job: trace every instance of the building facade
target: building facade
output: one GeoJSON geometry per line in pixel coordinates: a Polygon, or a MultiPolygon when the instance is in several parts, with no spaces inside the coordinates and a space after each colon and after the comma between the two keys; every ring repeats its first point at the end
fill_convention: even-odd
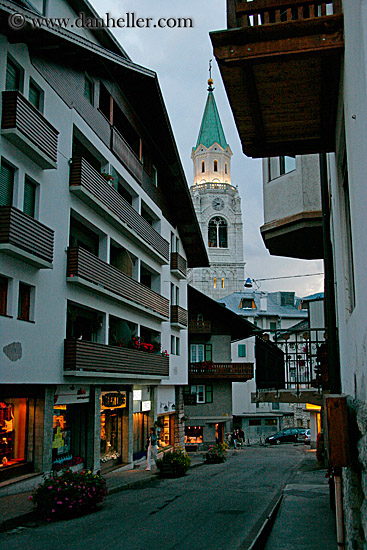
{"type": "MultiPolygon", "coordinates": [[[[96,32],[85,29],[55,33],[45,27],[28,34],[33,13],[28,3],[8,2],[0,8],[2,23],[15,12],[24,15],[25,29],[16,31],[4,23],[1,27],[0,87],[2,91],[0,150],[1,157],[0,188],[0,331],[1,337],[0,388],[0,495],[3,481],[32,473],[23,483],[36,483],[38,475],[72,465],[96,470],[131,464],[144,455],[149,426],[158,425],[161,448],[183,442],[181,386],[187,383],[187,265],[194,267],[209,263],[155,73],[134,63],[106,29],[96,32]],[[174,200],[180,200],[180,213],[176,209],[174,200]]],[[[82,7],[87,16],[96,16],[88,2],[59,2],[52,14],[76,17],[82,7]]],[[[5,490],[17,491],[20,485],[15,483],[5,490]]]]}
{"type": "Polygon", "coordinates": [[[237,187],[231,184],[231,160],[232,152],[226,140],[214,96],[213,80],[209,79],[208,96],[196,145],[192,150],[194,181],[190,190],[195,210],[209,257],[210,267],[190,270],[188,276],[189,284],[216,300],[241,289],[244,283],[244,271],[243,230],[241,202],[237,187]]]}

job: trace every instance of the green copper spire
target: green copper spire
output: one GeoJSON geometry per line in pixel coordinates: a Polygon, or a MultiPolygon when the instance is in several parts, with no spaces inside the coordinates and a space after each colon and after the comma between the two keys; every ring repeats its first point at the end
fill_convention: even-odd
{"type": "Polygon", "coordinates": [[[208,96],[200,129],[195,149],[201,144],[208,148],[216,142],[224,149],[227,147],[227,144],[220,118],[213,93],[214,89],[212,85],[214,81],[210,78],[208,81],[209,86],[208,89],[208,96]]]}

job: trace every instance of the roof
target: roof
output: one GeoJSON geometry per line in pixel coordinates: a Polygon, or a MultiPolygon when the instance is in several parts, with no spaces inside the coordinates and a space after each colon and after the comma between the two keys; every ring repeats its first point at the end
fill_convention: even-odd
{"type": "Polygon", "coordinates": [[[194,315],[198,312],[203,313],[206,319],[212,321],[212,331],[218,334],[231,334],[231,341],[248,338],[259,332],[259,329],[253,324],[230,310],[224,306],[196,289],[188,284],[188,308],[190,315],[194,315]]]}
{"type": "MultiPolygon", "coordinates": [[[[93,72],[100,66],[117,82],[131,106],[142,122],[148,134],[154,138],[155,143],[159,144],[156,149],[164,164],[166,173],[162,179],[162,189],[165,201],[171,214],[172,222],[176,224],[184,247],[189,267],[209,267],[208,256],[194,208],[161,90],[156,72],[132,62],[107,29],[99,29],[98,34],[99,45],[64,28],[43,26],[35,31],[32,27],[30,10],[7,0],[2,0],[0,10],[0,33],[8,36],[10,42],[27,44],[31,53],[62,63],[76,64],[85,70],[93,72]],[[24,27],[20,30],[13,30],[8,23],[9,14],[19,13],[24,16],[24,27]]],[[[84,0],[69,0],[70,5],[76,9],[85,9],[89,13],[95,13],[89,3],[84,0]]]]}
{"type": "Polygon", "coordinates": [[[262,316],[270,317],[293,318],[307,318],[308,314],[307,310],[299,309],[301,301],[301,299],[295,296],[294,293],[268,292],[253,290],[245,290],[247,291],[237,292],[232,294],[217,301],[224,304],[225,304],[227,308],[237,314],[248,318],[262,316]],[[281,301],[282,295],[288,298],[293,294],[294,296],[294,305],[281,305],[281,301]],[[243,299],[249,299],[254,300],[255,308],[242,308],[241,303],[243,299]],[[265,297],[267,298],[267,305],[266,309],[261,309],[261,298],[265,297]]]}
{"type": "Polygon", "coordinates": [[[227,144],[214,96],[213,90],[210,85],[208,89],[208,95],[199,133],[195,149],[201,144],[208,148],[215,143],[218,143],[224,150],[228,144],[227,144]]]}
{"type": "Polygon", "coordinates": [[[324,298],[324,293],[322,292],[318,293],[316,293],[302,298],[302,302],[307,302],[312,301],[323,300],[324,298]]]}

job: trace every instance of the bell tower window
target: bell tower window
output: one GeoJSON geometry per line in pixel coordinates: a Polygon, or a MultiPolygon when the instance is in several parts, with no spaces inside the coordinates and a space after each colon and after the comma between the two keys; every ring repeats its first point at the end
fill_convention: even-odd
{"type": "Polygon", "coordinates": [[[226,161],[225,163],[225,174],[229,173],[228,172],[228,165],[226,161]]]}
{"type": "Polygon", "coordinates": [[[204,173],[205,171],[205,163],[203,160],[201,163],[201,172],[204,173]]]}
{"type": "Polygon", "coordinates": [[[222,217],[216,216],[209,221],[208,230],[208,246],[211,248],[228,248],[228,228],[226,220],[222,217]]]}
{"type": "Polygon", "coordinates": [[[214,160],[214,172],[217,172],[218,170],[218,164],[217,160],[214,160]]]}

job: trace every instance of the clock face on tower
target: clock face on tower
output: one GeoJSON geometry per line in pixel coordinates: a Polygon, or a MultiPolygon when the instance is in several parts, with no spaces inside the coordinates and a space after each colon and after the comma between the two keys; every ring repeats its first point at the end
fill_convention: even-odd
{"type": "Polygon", "coordinates": [[[218,210],[220,210],[224,208],[224,200],[219,197],[215,197],[212,202],[212,205],[213,209],[218,210]]]}

